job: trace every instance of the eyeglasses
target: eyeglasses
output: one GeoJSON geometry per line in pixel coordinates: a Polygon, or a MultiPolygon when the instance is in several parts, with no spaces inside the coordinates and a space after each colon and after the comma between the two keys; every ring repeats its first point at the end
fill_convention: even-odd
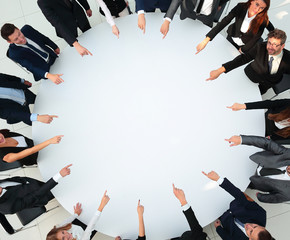
{"type": "Polygon", "coordinates": [[[266,7],[260,7],[260,4],[256,1],[258,0],[253,1],[255,2],[256,8],[257,6],[259,10],[263,11],[265,8],[266,7]]]}
{"type": "Polygon", "coordinates": [[[267,45],[272,46],[276,48],[282,45],[282,44],[271,43],[270,41],[267,41],[267,45]]]}

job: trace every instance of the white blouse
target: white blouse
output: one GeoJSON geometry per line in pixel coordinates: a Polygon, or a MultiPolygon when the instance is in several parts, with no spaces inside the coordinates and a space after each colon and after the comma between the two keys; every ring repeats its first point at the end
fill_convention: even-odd
{"type": "Polygon", "coordinates": [[[97,0],[97,2],[101,8],[105,15],[106,19],[106,20],[110,25],[111,27],[115,25],[115,23],[111,14],[108,8],[107,9],[107,5],[102,1],[104,0],[97,0]]]}
{"type": "Polygon", "coordinates": [[[24,137],[22,136],[18,136],[14,137],[10,137],[13,139],[17,141],[18,143],[19,144],[15,147],[28,147],[28,146],[26,142],[24,137]]]}

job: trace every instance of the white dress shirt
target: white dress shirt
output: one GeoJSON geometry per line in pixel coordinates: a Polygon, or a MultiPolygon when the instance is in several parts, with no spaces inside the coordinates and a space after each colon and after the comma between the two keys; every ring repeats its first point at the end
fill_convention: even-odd
{"type": "Polygon", "coordinates": [[[279,52],[279,54],[275,56],[269,55],[268,60],[269,62],[270,60],[270,58],[273,57],[274,59],[272,63],[272,67],[271,72],[270,74],[274,74],[277,73],[277,72],[279,68],[279,66],[283,56],[283,49],[280,54],[279,52]]]}

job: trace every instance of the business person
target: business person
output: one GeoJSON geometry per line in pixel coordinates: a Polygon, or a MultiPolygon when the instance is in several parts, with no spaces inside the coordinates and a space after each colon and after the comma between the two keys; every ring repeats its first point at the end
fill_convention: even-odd
{"type": "Polygon", "coordinates": [[[234,69],[243,65],[247,63],[251,62],[244,70],[248,78],[254,83],[258,83],[261,94],[266,93],[268,89],[272,87],[278,83],[282,80],[283,74],[290,74],[290,52],[284,48],[287,36],[285,32],[278,29],[276,29],[268,33],[268,40],[266,43],[262,43],[258,44],[245,54],[241,54],[231,61],[224,64],[218,69],[210,72],[210,77],[206,80],[213,80],[219,77],[223,73],[227,73],[234,69]]]}
{"type": "Polygon", "coordinates": [[[250,0],[246,2],[239,3],[231,10],[227,16],[206,34],[206,38],[196,47],[198,53],[205,48],[209,41],[212,41],[216,35],[226,27],[234,18],[234,22],[230,25],[227,31],[228,35],[227,40],[242,53],[249,51],[260,40],[265,28],[271,31],[275,29],[269,20],[267,12],[268,12],[270,5],[270,0],[250,0]]]}
{"type": "Polygon", "coordinates": [[[6,23],[2,26],[1,31],[1,35],[3,39],[10,43],[8,51],[9,58],[10,58],[24,67],[32,73],[36,82],[42,79],[50,79],[53,83],[58,84],[62,83],[63,79],[61,78],[62,74],[53,74],[49,72],[50,66],[53,65],[58,54],[60,54],[60,50],[58,46],[52,41],[47,37],[42,34],[29,25],[26,25],[19,29],[13,24],[6,23]]]}
{"type": "MultiPolygon", "coordinates": [[[[122,17],[126,16],[130,14],[129,9],[129,2],[126,0],[103,0],[110,12],[112,16],[116,18],[121,17],[122,17]]],[[[100,6],[99,10],[102,15],[105,16],[105,14],[101,7],[100,6]]]]}
{"type": "Polygon", "coordinates": [[[28,89],[33,85],[28,81],[15,76],[0,73],[0,118],[5,119],[8,124],[12,124],[17,123],[21,121],[29,125],[32,125],[32,121],[37,121],[48,124],[52,122],[56,115],[47,115],[49,114],[40,115],[35,113],[31,113],[29,107],[30,104],[34,104],[36,95],[28,89]]]}
{"type": "Polygon", "coordinates": [[[290,149],[278,144],[274,141],[264,137],[254,136],[250,136],[243,135],[239,136],[233,136],[225,141],[230,142],[230,146],[236,146],[241,144],[246,145],[253,146],[264,149],[264,151],[255,153],[249,157],[254,162],[258,164],[258,166],[255,174],[250,177],[251,182],[250,187],[261,191],[266,193],[258,193],[257,197],[259,201],[269,203],[278,203],[285,202],[290,200],[290,193],[288,189],[290,188],[290,149]]]}
{"type": "Polygon", "coordinates": [[[271,234],[265,229],[266,221],[266,211],[249,197],[236,187],[226,178],[221,178],[216,172],[212,171],[208,173],[208,174],[204,172],[202,173],[210,179],[217,182],[221,188],[222,188],[235,198],[230,204],[230,207],[219,219],[215,221],[214,225],[219,236],[224,240],[272,240],[271,234]]]}
{"type": "Polygon", "coordinates": [[[108,195],[106,190],[101,200],[101,202],[97,210],[94,214],[85,230],[84,230],[79,226],[74,224],[74,223],[76,219],[82,212],[81,204],[77,203],[74,207],[74,215],[73,215],[60,224],[54,227],[47,235],[46,240],[72,240],[70,239],[79,240],[88,240],[93,238],[94,234],[91,233],[93,232],[95,233],[94,229],[98,220],[99,219],[104,208],[106,206],[110,199],[108,195]]]}

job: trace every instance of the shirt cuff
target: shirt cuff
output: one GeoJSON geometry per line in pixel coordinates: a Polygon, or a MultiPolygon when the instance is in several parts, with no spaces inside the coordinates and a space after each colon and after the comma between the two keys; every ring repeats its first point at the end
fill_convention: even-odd
{"type": "Polygon", "coordinates": [[[53,175],[53,180],[58,183],[58,182],[62,177],[60,173],[57,173],[54,177],[53,175]]]}
{"type": "Polygon", "coordinates": [[[140,10],[136,13],[138,13],[138,15],[143,14],[145,14],[145,11],[144,10],[140,10]]]}
{"type": "Polygon", "coordinates": [[[25,79],[22,78],[21,81],[22,84],[24,84],[25,79]]]}
{"type": "Polygon", "coordinates": [[[240,134],[241,143],[239,144],[242,144],[242,136],[240,134]]]}
{"type": "Polygon", "coordinates": [[[100,216],[101,214],[101,213],[98,209],[95,214],[96,216],[100,216]]]}
{"type": "Polygon", "coordinates": [[[223,182],[224,180],[225,179],[220,177],[217,181],[217,182],[220,186],[223,182]]]}
{"type": "Polygon", "coordinates": [[[46,79],[47,77],[48,72],[46,72],[44,76],[46,79]]]}
{"type": "Polygon", "coordinates": [[[189,209],[190,207],[190,205],[188,203],[183,206],[181,206],[183,212],[184,211],[185,211],[189,209]]]}
{"type": "Polygon", "coordinates": [[[166,20],[170,22],[170,24],[172,20],[170,18],[166,17],[163,19],[165,21],[166,20]]]}
{"type": "Polygon", "coordinates": [[[37,121],[37,118],[38,114],[32,113],[30,117],[30,119],[33,123],[33,121],[37,121]]]}

